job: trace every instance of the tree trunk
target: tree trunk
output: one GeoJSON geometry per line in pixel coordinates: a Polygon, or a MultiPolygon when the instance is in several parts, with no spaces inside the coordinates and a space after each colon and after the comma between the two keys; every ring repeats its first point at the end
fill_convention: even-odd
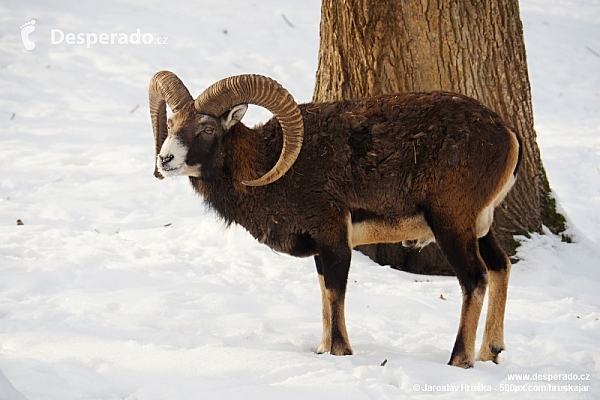
{"type": "MultiPolygon", "coordinates": [[[[564,230],[564,219],[554,211],[554,205],[549,196],[549,188],[542,165],[533,124],[533,116],[522,25],[519,14],[518,0],[478,1],[466,0],[407,0],[393,1],[375,0],[323,0],[320,30],[321,36],[318,71],[313,101],[320,102],[398,92],[443,90],[461,93],[477,99],[495,111],[520,134],[523,141],[523,158],[517,183],[506,199],[496,210],[494,229],[505,250],[513,255],[516,247],[512,236],[540,230],[543,223],[556,231],[564,230]]],[[[429,246],[421,251],[407,250],[398,245],[380,244],[362,247],[361,250],[380,263],[413,272],[424,273],[453,273],[437,246],[429,246]]]]}

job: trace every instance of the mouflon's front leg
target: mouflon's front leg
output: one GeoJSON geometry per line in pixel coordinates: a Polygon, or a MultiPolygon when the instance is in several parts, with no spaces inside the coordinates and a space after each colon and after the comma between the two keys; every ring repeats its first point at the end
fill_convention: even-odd
{"type": "Polygon", "coordinates": [[[321,287],[323,311],[323,334],[321,344],[317,350],[318,354],[329,352],[334,355],[349,355],[353,354],[348,337],[345,321],[344,305],[346,289],[351,257],[351,250],[348,243],[347,231],[340,229],[337,235],[333,234],[326,239],[338,237],[332,244],[318,245],[319,254],[314,257],[321,287]]]}

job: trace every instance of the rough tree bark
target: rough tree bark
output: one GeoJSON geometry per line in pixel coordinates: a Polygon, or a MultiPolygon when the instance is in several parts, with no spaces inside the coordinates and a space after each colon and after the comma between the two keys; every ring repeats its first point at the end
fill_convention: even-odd
{"type": "MultiPolygon", "coordinates": [[[[536,141],[522,25],[517,0],[480,1],[468,0],[323,0],[320,30],[321,36],[318,68],[313,101],[320,102],[398,92],[443,90],[462,93],[477,99],[501,115],[505,121],[519,132],[523,140],[523,160],[517,183],[507,198],[496,211],[494,229],[504,248],[510,254],[514,254],[516,246],[512,236],[541,230],[543,223],[556,232],[564,230],[564,220],[555,210],[536,141]]],[[[398,245],[382,244],[362,247],[362,251],[379,263],[418,273],[453,273],[435,244],[420,251],[407,250],[398,245]]]]}

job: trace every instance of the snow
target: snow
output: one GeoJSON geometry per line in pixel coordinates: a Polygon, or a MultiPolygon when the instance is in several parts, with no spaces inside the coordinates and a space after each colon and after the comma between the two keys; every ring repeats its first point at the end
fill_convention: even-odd
{"type": "MultiPolygon", "coordinates": [[[[226,229],[203,205],[183,178],[158,181],[153,176],[153,142],[147,103],[147,84],[153,73],[166,68],[178,74],[194,95],[220,78],[241,73],[261,73],[279,80],[301,103],[311,99],[318,54],[319,2],[205,0],[197,3],[123,0],[109,2],[6,0],[0,4],[0,250],[0,400],[107,399],[150,400],[213,398],[271,399],[514,398],[600,398],[600,73],[600,5],[597,0],[525,0],[521,2],[539,146],[556,197],[569,222],[570,245],[549,233],[521,239],[517,264],[513,265],[506,316],[506,349],[499,365],[478,362],[473,370],[463,370],[446,366],[458,323],[461,295],[456,278],[418,276],[379,266],[355,252],[347,297],[347,323],[355,356],[315,355],[321,333],[320,296],[313,260],[279,255],[254,241],[241,227],[226,229]],[[51,44],[52,29],[76,35],[124,34],[129,44],[51,44]],[[36,46],[28,52],[21,39],[21,26],[35,19],[29,38],[36,46]],[[138,30],[140,41],[146,33],[166,44],[134,44],[138,30]],[[511,374],[530,374],[531,381],[511,374]]],[[[251,125],[268,118],[268,112],[253,107],[244,121],[251,125]]]]}

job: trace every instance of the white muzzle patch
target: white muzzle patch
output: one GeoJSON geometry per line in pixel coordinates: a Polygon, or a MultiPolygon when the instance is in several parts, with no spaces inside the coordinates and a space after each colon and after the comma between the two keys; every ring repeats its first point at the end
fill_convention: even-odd
{"type": "Polygon", "coordinates": [[[163,144],[160,152],[156,160],[158,171],[165,177],[182,175],[186,174],[187,166],[185,162],[188,151],[188,148],[175,137],[169,135],[163,144]]]}

